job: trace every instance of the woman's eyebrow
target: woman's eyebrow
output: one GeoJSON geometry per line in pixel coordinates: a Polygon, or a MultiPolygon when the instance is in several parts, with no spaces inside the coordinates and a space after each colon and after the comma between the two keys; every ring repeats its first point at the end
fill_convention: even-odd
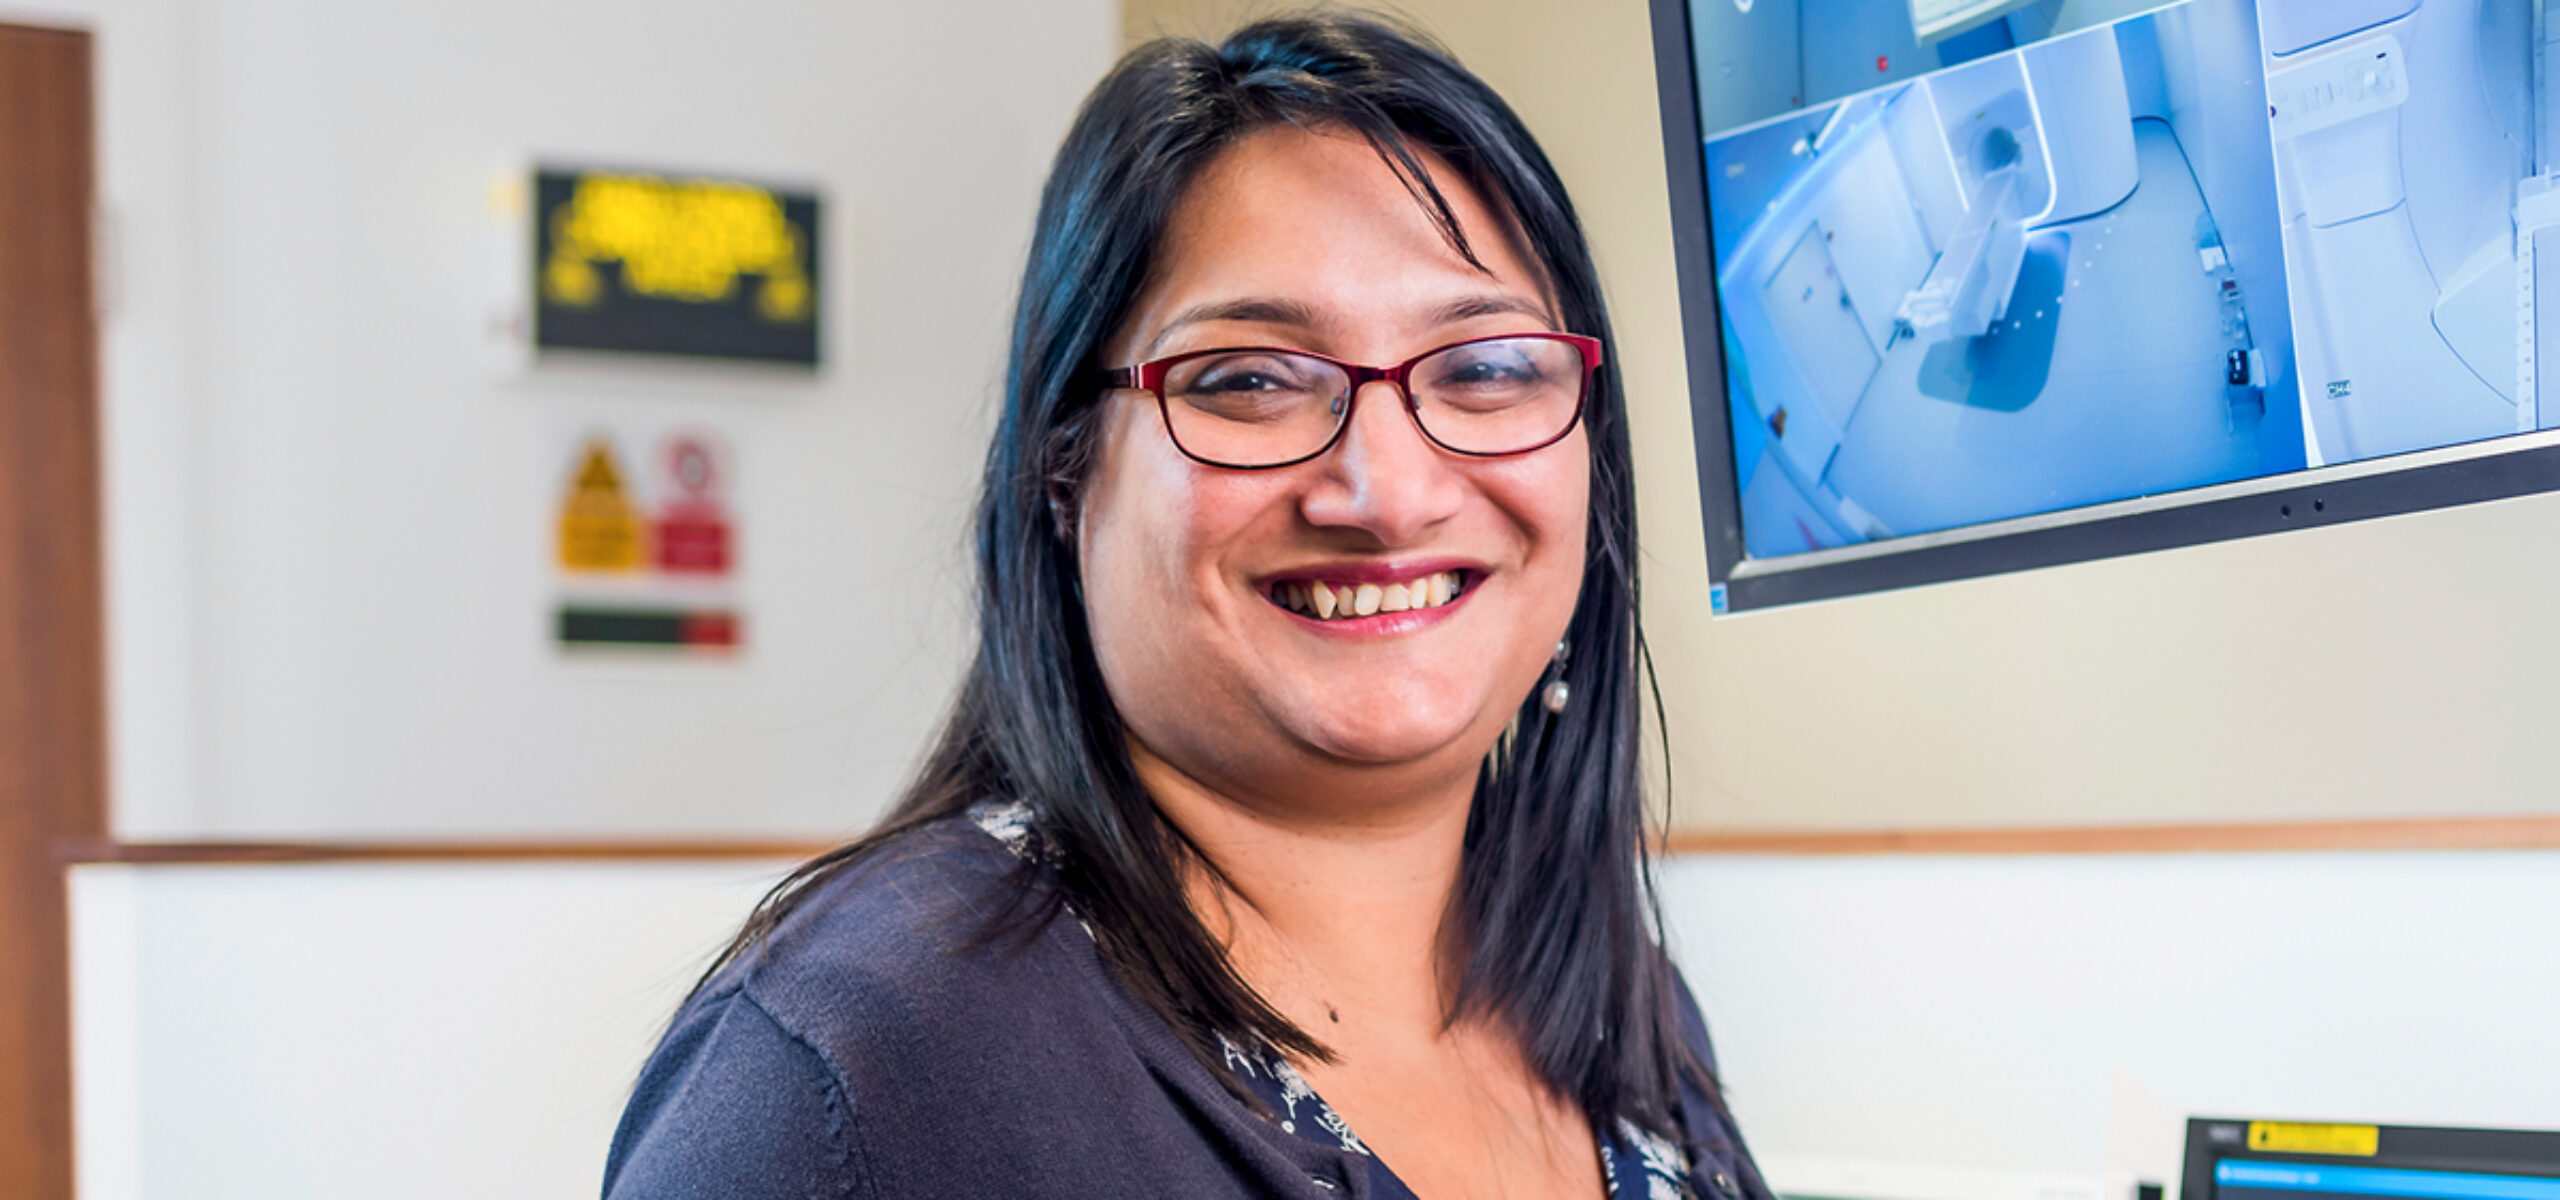
{"type": "Polygon", "coordinates": [[[1276,298],[1247,298],[1209,302],[1184,309],[1167,322],[1149,342],[1145,354],[1151,357],[1159,350],[1170,335],[1186,325],[1220,321],[1248,322],[1287,326],[1303,329],[1316,327],[1320,322],[1313,310],[1300,302],[1276,298]]]}
{"type": "MultiPolygon", "coordinates": [[[[1298,301],[1279,298],[1258,297],[1207,302],[1182,310],[1169,320],[1150,341],[1143,353],[1152,358],[1173,333],[1187,325],[1223,321],[1246,322],[1312,330],[1327,323],[1311,307],[1298,301]]],[[[1448,301],[1432,312],[1429,323],[1438,327],[1490,315],[1515,314],[1528,316],[1553,329],[1556,321],[1545,306],[1522,296],[1496,292],[1475,294],[1448,301]]]]}
{"type": "Polygon", "coordinates": [[[1461,298],[1443,305],[1436,315],[1436,324],[1452,324],[1486,315],[1515,314],[1530,316],[1551,327],[1555,324],[1554,318],[1546,306],[1524,297],[1503,293],[1482,293],[1461,298]]]}

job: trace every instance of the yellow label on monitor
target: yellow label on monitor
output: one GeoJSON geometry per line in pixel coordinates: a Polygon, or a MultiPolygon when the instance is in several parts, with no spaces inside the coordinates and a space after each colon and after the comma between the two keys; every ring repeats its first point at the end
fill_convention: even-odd
{"type": "Polygon", "coordinates": [[[2248,1131],[2248,1147],[2255,1151],[2363,1157],[2377,1156],[2379,1147],[2378,1126],[2271,1122],[2251,1122],[2248,1131]]]}

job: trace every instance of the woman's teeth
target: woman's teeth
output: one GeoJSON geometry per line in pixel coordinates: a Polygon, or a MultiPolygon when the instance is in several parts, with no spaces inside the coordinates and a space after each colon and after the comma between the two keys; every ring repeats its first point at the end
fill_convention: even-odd
{"type": "Polygon", "coordinates": [[[1328,584],[1321,581],[1282,581],[1272,587],[1271,598],[1285,609],[1322,620],[1348,619],[1444,606],[1462,592],[1463,573],[1452,570],[1408,581],[1381,585],[1373,583],[1328,584]]]}

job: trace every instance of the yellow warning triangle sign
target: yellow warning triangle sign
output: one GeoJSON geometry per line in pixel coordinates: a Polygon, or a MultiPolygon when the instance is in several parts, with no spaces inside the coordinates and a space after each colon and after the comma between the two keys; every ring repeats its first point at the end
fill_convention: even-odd
{"type": "Polygon", "coordinates": [[[563,499],[558,524],[557,556],[560,568],[573,572],[620,572],[638,570],[644,563],[647,549],[641,520],[624,493],[623,477],[609,441],[600,439],[587,443],[569,494],[563,499]]]}
{"type": "Polygon", "coordinates": [[[572,487],[580,494],[620,496],[623,490],[622,474],[615,462],[610,444],[600,439],[587,444],[572,487]]]}

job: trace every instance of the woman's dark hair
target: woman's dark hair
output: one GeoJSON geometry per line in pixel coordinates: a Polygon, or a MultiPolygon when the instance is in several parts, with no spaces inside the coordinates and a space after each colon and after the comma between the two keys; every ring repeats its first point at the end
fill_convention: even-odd
{"type": "MultiPolygon", "coordinates": [[[[1559,179],[1523,124],[1497,95],[1425,37],[1372,16],[1330,12],[1261,20],[1219,45],[1165,38],[1131,51],[1089,96],[1057,156],[1042,197],[1014,323],[1001,418],[986,462],[975,532],[979,643],[952,712],[918,778],[882,824],[862,839],[803,865],[773,891],[720,961],[750,949],[819,886],[898,835],[990,799],[1025,802],[1049,863],[1119,981],[1211,1064],[1220,1063],[1219,1037],[1322,1058],[1326,1048],[1273,1010],[1240,976],[1185,899],[1184,869],[1204,863],[1140,787],[1090,642],[1073,530],[1098,428],[1102,350],[1149,279],[1164,231],[1189,182],[1227,146],[1276,125],[1345,132],[1374,146],[1462,256],[1477,257],[1423,162],[1434,158],[1478,192],[1541,269],[1567,331],[1609,336],[1597,270],[1559,179]]],[[[1619,373],[1604,365],[1583,413],[1592,465],[1586,565],[1562,671],[1572,700],[1559,714],[1530,699],[1481,771],[1464,841],[1459,901],[1469,948],[1450,1018],[1486,1016],[1515,1025],[1533,1068],[1596,1119],[1622,1118],[1676,1140],[1682,1078],[1718,1104],[1714,1080],[1683,1038],[1674,971],[1658,945],[1641,782],[1635,520],[1629,437],[1619,373]]]]}

